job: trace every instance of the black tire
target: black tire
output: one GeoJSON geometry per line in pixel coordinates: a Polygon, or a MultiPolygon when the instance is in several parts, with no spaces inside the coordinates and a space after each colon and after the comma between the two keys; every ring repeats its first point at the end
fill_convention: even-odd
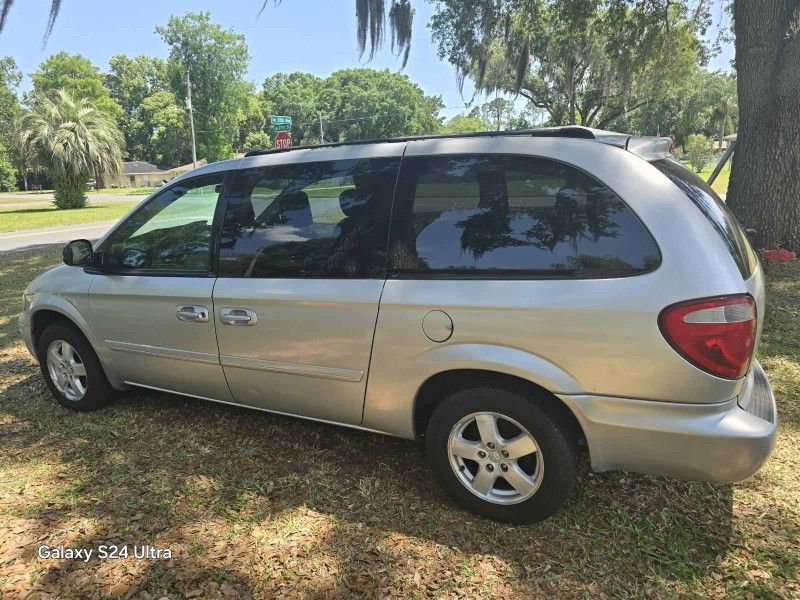
{"type": "Polygon", "coordinates": [[[109,404],[113,400],[115,392],[108,381],[97,356],[90,344],[76,327],[67,321],[57,321],[46,328],[39,337],[37,348],[40,367],[46,383],[52,394],[61,405],[72,410],[81,411],[89,411],[101,408],[109,404]],[[86,375],[82,379],[86,391],[80,399],[70,399],[61,391],[53,380],[48,368],[47,355],[48,349],[53,342],[61,340],[68,343],[77,353],[85,369],[86,375]]]}
{"type": "MultiPolygon", "coordinates": [[[[428,425],[426,435],[426,451],[434,473],[449,496],[464,509],[489,519],[516,524],[525,524],[544,520],[560,508],[575,486],[577,477],[577,449],[574,431],[569,422],[557,410],[547,409],[544,403],[553,399],[544,399],[540,404],[521,391],[481,384],[450,393],[434,410],[428,425]],[[528,430],[538,446],[542,462],[542,475],[538,489],[532,495],[513,504],[498,504],[478,496],[463,483],[451,465],[448,442],[451,431],[467,416],[485,411],[492,412],[514,420],[528,430]]],[[[478,462],[467,463],[468,470],[476,472],[482,468],[478,462]]],[[[494,485],[508,488],[510,494],[516,493],[504,480],[494,485]]],[[[510,423],[501,421],[502,426],[508,427],[510,423]]],[[[535,454],[526,460],[536,461],[535,454]]],[[[507,464],[498,465],[508,469],[507,464]]]]}

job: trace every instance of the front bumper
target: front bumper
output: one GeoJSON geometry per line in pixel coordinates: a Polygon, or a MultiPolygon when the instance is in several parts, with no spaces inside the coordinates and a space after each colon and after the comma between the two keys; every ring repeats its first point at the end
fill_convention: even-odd
{"type": "Polygon", "coordinates": [[[38,358],[36,353],[32,335],[32,329],[30,325],[20,320],[19,323],[19,327],[20,335],[26,346],[29,352],[34,358],[38,358]]]}
{"type": "Polygon", "coordinates": [[[735,482],[748,478],[762,466],[774,447],[777,428],[777,413],[774,396],[761,365],[755,361],[739,396],[726,402],[713,404],[686,404],[583,395],[560,395],[573,412],[582,426],[589,448],[592,468],[596,471],[620,470],[698,480],[721,482],[735,482]]]}

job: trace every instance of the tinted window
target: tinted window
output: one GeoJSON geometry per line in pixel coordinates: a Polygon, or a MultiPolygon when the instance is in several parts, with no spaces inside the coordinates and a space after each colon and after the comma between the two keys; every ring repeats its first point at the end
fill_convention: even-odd
{"type": "Polygon", "coordinates": [[[284,165],[244,170],[237,174],[224,217],[220,247],[219,274],[226,277],[319,278],[380,278],[385,275],[388,222],[399,159],[361,159],[284,165]]]}
{"type": "Polygon", "coordinates": [[[744,279],[748,279],[755,270],[757,263],[757,257],[751,247],[744,231],[724,202],[705,181],[673,159],[662,159],[651,163],[665,175],[684,192],[709,220],[721,236],[738,267],[744,279]]]}
{"type": "Polygon", "coordinates": [[[484,155],[404,159],[392,225],[389,266],[398,274],[420,272],[554,275],[569,276],[607,276],[635,274],[655,268],[659,263],[659,251],[648,231],[619,197],[595,179],[572,167],[544,159],[517,156],[484,155]]]}
{"type": "Polygon", "coordinates": [[[210,267],[210,250],[213,218],[225,173],[216,173],[185,180],[164,190],[136,212],[113,233],[106,244],[107,255],[110,266],[118,268],[142,268],[169,271],[208,271],[210,267]]]}

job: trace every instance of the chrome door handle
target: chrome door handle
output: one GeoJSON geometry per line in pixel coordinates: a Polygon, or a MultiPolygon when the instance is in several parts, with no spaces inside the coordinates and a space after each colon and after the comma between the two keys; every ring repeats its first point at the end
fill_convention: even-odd
{"type": "Polygon", "coordinates": [[[225,324],[237,326],[249,326],[257,324],[257,316],[254,311],[247,309],[228,307],[222,307],[219,312],[221,322],[225,324]]]}
{"type": "Polygon", "coordinates": [[[207,307],[202,305],[176,305],[176,316],[180,321],[195,322],[208,322],[209,313],[207,307]]]}

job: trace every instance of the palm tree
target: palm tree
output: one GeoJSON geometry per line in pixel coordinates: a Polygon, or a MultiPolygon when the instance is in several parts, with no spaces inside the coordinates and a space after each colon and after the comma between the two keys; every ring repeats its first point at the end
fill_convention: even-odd
{"type": "Polygon", "coordinates": [[[92,177],[102,178],[116,175],[120,171],[124,141],[121,133],[111,118],[88,100],[74,98],[64,90],[59,90],[52,96],[36,96],[31,108],[23,113],[19,123],[19,141],[22,147],[42,165],[49,170],[55,183],[54,204],[60,208],[78,208],[86,205],[86,180],[92,177]]]}

